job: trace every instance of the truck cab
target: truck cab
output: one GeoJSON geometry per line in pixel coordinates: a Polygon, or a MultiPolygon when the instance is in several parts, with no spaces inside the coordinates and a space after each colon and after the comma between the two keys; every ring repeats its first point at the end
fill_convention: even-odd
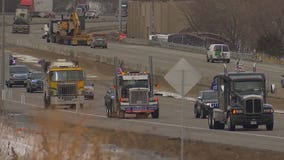
{"type": "Polygon", "coordinates": [[[210,112],[208,116],[208,124],[210,129],[224,129],[226,124],[229,130],[234,131],[237,125],[241,125],[244,128],[258,128],[259,125],[266,125],[266,130],[273,130],[274,120],[274,111],[272,105],[268,104],[266,99],[267,95],[266,86],[266,79],[264,73],[256,72],[255,68],[253,72],[237,72],[239,71],[231,72],[225,72],[214,77],[211,88],[214,88],[218,94],[218,98],[219,108],[213,108],[210,112]]]}
{"type": "Polygon", "coordinates": [[[20,33],[29,34],[30,32],[30,23],[31,19],[30,12],[29,8],[25,7],[19,7],[21,8],[16,8],[14,20],[12,27],[12,33],[20,33]]]}
{"type": "Polygon", "coordinates": [[[152,62],[152,58],[149,58],[149,72],[145,71],[126,71],[119,67],[117,63],[117,59],[115,57],[115,67],[113,84],[112,88],[108,90],[104,98],[105,99],[106,111],[108,117],[112,117],[116,115],[120,117],[125,118],[125,114],[129,114],[136,115],[136,117],[142,117],[147,118],[150,114],[153,119],[159,118],[159,103],[158,98],[154,96],[153,77],[152,62]]]}
{"type": "Polygon", "coordinates": [[[44,80],[44,102],[45,108],[49,108],[50,107],[54,108],[55,106],[64,105],[70,105],[71,108],[75,108],[77,104],[81,107],[83,107],[84,101],[84,88],[85,82],[84,84],[85,77],[83,69],[80,67],[74,62],[68,61],[64,59],[59,59],[56,61],[49,64],[44,80]]]}

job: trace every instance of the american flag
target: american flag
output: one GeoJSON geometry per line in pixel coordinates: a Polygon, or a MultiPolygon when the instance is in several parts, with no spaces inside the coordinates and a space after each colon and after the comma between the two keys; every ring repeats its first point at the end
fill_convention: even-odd
{"type": "Polygon", "coordinates": [[[118,67],[117,69],[117,73],[119,73],[119,74],[123,72],[122,67],[118,67]]]}

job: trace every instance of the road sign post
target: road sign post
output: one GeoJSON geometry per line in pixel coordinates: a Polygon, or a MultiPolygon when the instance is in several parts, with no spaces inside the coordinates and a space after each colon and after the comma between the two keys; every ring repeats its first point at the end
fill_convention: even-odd
{"type": "MultiPolygon", "coordinates": [[[[175,66],[171,68],[169,72],[165,75],[165,79],[175,90],[181,94],[182,99],[191,88],[194,87],[201,78],[201,75],[197,72],[195,68],[190,65],[185,59],[181,59],[175,66]]],[[[181,103],[181,139],[181,160],[184,160],[184,117],[183,113],[184,109],[184,104],[181,103]]]]}

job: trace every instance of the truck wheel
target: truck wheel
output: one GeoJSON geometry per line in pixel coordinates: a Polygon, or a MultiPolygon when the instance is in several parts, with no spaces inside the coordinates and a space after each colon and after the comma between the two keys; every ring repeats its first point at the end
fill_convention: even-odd
{"type": "Polygon", "coordinates": [[[224,130],[225,126],[225,124],[218,122],[217,123],[213,117],[213,111],[209,111],[211,112],[208,114],[208,123],[209,129],[217,129],[224,130]]]}
{"type": "Polygon", "coordinates": [[[232,122],[231,119],[231,115],[229,115],[229,117],[227,119],[227,125],[229,130],[231,131],[235,131],[235,126],[232,122]]]}
{"type": "Polygon", "coordinates": [[[273,129],[274,124],[272,123],[268,124],[266,124],[266,129],[270,131],[274,130],[273,129]]]}
{"type": "Polygon", "coordinates": [[[106,107],[106,116],[109,118],[113,117],[112,116],[112,108],[110,108],[106,107]]]}
{"type": "Polygon", "coordinates": [[[9,82],[8,81],[7,86],[8,88],[12,88],[12,84],[9,82]]]}
{"type": "Polygon", "coordinates": [[[76,104],[71,104],[70,107],[72,109],[76,109],[76,104]]]}
{"type": "Polygon", "coordinates": [[[159,109],[155,110],[155,111],[151,113],[152,118],[154,119],[158,119],[159,117],[159,109]]]}
{"type": "Polygon", "coordinates": [[[211,111],[208,116],[208,123],[209,129],[214,129],[214,124],[215,120],[213,123],[213,114],[211,111]]]}
{"type": "Polygon", "coordinates": [[[122,118],[124,119],[125,117],[125,111],[120,111],[119,114],[121,117],[122,118]]]}

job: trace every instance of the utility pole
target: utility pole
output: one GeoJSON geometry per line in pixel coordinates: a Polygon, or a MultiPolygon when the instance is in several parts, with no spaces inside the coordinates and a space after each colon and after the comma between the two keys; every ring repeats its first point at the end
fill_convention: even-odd
{"type": "Polygon", "coordinates": [[[5,59],[6,61],[5,54],[5,0],[2,0],[2,45],[1,49],[2,55],[2,63],[1,68],[2,66],[1,72],[2,82],[1,80],[2,85],[2,89],[0,95],[1,93],[1,100],[2,104],[1,105],[1,109],[4,105],[4,97],[5,81],[5,59]]]}
{"type": "Polygon", "coordinates": [[[119,33],[123,32],[122,31],[122,5],[121,7],[122,3],[122,0],[119,0],[119,4],[118,8],[119,14],[118,12],[119,24],[119,33]]]}
{"type": "Polygon", "coordinates": [[[155,12],[155,8],[154,4],[155,6],[154,0],[152,0],[151,9],[152,10],[151,13],[151,29],[150,34],[155,34],[155,15],[154,10],[155,12]]]}

